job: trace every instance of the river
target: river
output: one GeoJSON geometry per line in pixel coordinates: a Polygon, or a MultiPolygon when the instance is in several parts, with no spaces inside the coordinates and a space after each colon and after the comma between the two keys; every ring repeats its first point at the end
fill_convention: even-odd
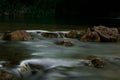
{"type": "MultiPolygon", "coordinates": [[[[56,66],[57,65],[63,64],[64,68],[60,66],[57,70],[52,70],[48,72],[44,73],[38,73],[34,75],[28,76],[22,79],[29,80],[120,80],[120,75],[119,77],[120,71],[120,44],[119,42],[111,43],[110,42],[106,43],[86,42],[82,42],[78,40],[74,39],[66,38],[57,38],[51,39],[40,37],[39,36],[39,40],[29,41],[8,41],[0,40],[0,62],[4,61],[8,62],[6,61],[10,62],[11,65],[7,65],[8,69],[10,68],[14,68],[14,66],[19,65],[26,60],[36,59],[41,60],[46,60],[55,62],[56,66]],[[107,63],[104,68],[99,68],[84,66],[80,66],[74,67],[74,64],[79,61],[79,60],[84,59],[88,56],[93,56],[91,55],[102,57],[107,60],[107,63]],[[60,46],[55,44],[54,43],[54,42],[60,40],[64,40],[72,41],[75,45],[71,47],[60,46]]],[[[49,31],[60,31],[67,32],[73,29],[81,29],[86,28],[84,26],[74,25],[67,25],[47,24],[43,24],[19,22],[20,23],[14,22],[1,22],[0,25],[0,31],[3,32],[11,30],[19,30],[23,29],[29,32],[36,32],[36,30],[49,31]]]]}

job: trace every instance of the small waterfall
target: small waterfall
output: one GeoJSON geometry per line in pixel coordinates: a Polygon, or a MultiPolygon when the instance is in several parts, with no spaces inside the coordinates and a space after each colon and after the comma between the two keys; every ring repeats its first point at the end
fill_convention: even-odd
{"type": "Polygon", "coordinates": [[[62,38],[63,41],[66,42],[69,40],[65,37],[65,33],[63,32],[56,32],[56,33],[58,36],[58,38],[62,38]]]}
{"type": "Polygon", "coordinates": [[[56,33],[58,36],[58,38],[65,38],[65,34],[64,33],[56,32],[56,33]]]}

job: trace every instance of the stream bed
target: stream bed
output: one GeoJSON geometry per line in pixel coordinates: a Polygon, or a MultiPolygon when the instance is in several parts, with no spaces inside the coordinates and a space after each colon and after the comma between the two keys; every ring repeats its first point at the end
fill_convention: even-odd
{"type": "MultiPolygon", "coordinates": [[[[82,42],[76,39],[66,38],[50,38],[52,39],[42,37],[42,36],[36,34],[39,30],[45,32],[45,31],[49,31],[47,30],[42,30],[38,29],[38,30],[25,30],[33,35],[38,38],[38,39],[30,41],[10,41],[0,40],[0,67],[3,68],[10,70],[13,69],[20,68],[18,67],[25,64],[23,63],[30,63],[37,64],[37,72],[32,72],[35,74],[30,74],[30,72],[29,71],[22,74],[26,74],[24,75],[23,76],[23,80],[120,80],[120,75],[119,77],[120,71],[120,42],[111,43],[109,42],[105,43],[95,42],[82,42]],[[96,68],[92,66],[86,66],[82,65],[82,60],[84,63],[84,59],[89,56],[95,56],[102,57],[107,62],[106,65],[102,68],[96,68]],[[55,42],[61,40],[63,40],[70,41],[75,44],[73,45],[75,46],[69,47],[58,45],[56,45],[55,42]],[[40,70],[39,68],[38,70],[39,64],[43,64],[49,70],[45,72],[40,71],[40,70]],[[6,63],[4,66],[1,64],[6,63]],[[8,66],[7,64],[8,61],[8,66]]],[[[64,26],[60,31],[64,33],[69,32],[67,31],[68,30],[64,31],[64,26]]],[[[55,30],[58,31],[57,27],[55,30]]]]}

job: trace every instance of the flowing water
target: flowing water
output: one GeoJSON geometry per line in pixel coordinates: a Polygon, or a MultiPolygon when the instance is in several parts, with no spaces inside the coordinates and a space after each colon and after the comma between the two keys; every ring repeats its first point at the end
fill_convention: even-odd
{"type": "Polygon", "coordinates": [[[8,69],[15,68],[14,66],[17,65],[21,65],[28,61],[29,62],[33,63],[37,63],[39,66],[39,63],[53,67],[57,66],[57,69],[53,69],[47,72],[41,73],[42,72],[38,72],[37,74],[32,75],[28,73],[26,73],[24,78],[22,79],[29,80],[120,80],[120,75],[119,77],[120,71],[120,44],[119,42],[115,43],[106,43],[86,42],[82,42],[76,39],[64,38],[53,38],[51,39],[45,38],[35,34],[37,31],[35,30],[40,30],[44,32],[46,31],[44,30],[55,31],[60,31],[67,32],[70,30],[79,28],[80,29],[81,27],[76,26],[60,25],[42,25],[36,24],[16,23],[0,23],[1,32],[10,31],[8,30],[24,29],[26,30],[38,38],[38,39],[31,41],[8,41],[0,40],[0,61],[1,63],[5,61],[6,62],[8,62],[12,65],[7,65],[8,69]],[[107,63],[104,68],[96,68],[92,66],[84,66],[81,64],[77,65],[77,68],[76,66],[79,62],[79,61],[84,59],[88,56],[92,56],[91,55],[102,57],[107,61],[107,63]],[[58,45],[55,44],[56,41],[60,41],[58,40],[64,40],[73,42],[75,45],[71,47],[67,47],[58,45]]]}

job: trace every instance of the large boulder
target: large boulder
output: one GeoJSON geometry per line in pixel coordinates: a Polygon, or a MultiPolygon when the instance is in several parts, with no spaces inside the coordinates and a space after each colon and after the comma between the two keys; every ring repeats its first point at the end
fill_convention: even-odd
{"type": "Polygon", "coordinates": [[[118,36],[119,33],[117,28],[110,28],[102,26],[96,26],[98,27],[94,27],[93,30],[98,33],[102,42],[113,42],[118,41],[119,34],[118,36]]]}
{"type": "Polygon", "coordinates": [[[4,34],[3,39],[4,40],[17,41],[21,41],[32,40],[33,39],[31,35],[27,32],[23,30],[18,30],[16,31],[8,32],[4,34]]]}
{"type": "Polygon", "coordinates": [[[103,26],[96,26],[92,28],[89,28],[86,33],[82,36],[80,40],[83,41],[96,41],[99,42],[97,41],[106,42],[115,42],[119,40],[119,33],[117,28],[110,28],[103,26]]]}
{"type": "Polygon", "coordinates": [[[91,31],[89,28],[86,33],[80,38],[81,41],[94,42],[92,41],[96,42],[100,42],[100,38],[97,32],[91,31]]]}

